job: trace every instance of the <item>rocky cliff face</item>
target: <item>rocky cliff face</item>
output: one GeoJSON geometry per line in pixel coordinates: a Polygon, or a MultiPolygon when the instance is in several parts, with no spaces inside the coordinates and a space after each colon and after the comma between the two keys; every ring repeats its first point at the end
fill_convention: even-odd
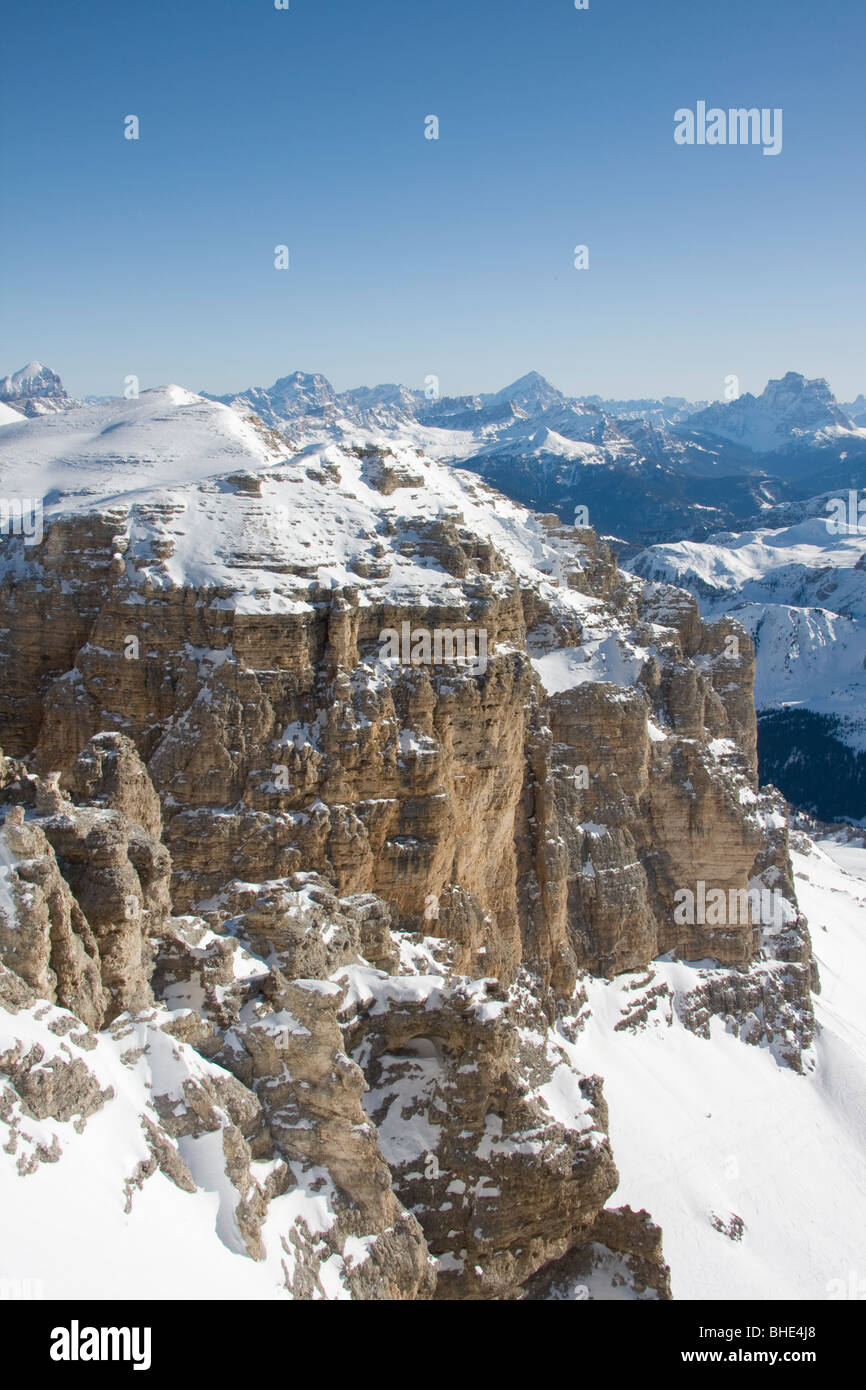
{"type": "MultiPolygon", "coordinates": [[[[664,952],[698,963],[676,1009],[699,1031],[714,1014],[800,1068],[811,1037],[809,937],[795,906],[781,806],[756,784],[753,646],[735,623],[703,624],[688,594],[625,576],[593,533],[529,514],[478,483],[408,451],[326,448],[286,460],[265,430],[246,434],[241,465],[220,474],[206,452],[175,482],[110,501],[101,479],[82,501],[80,485],[47,513],[42,544],[3,541],[0,715],[9,889],[0,902],[0,956],[26,989],[93,1030],[143,1029],[176,1039],[192,1093],[208,1092],[189,1124],[155,1099],[141,1117],[170,1170],[189,1135],[220,1132],[233,1191],[235,1236],[254,1259],[272,1259],[266,1227],[291,1254],[280,1285],[299,1296],[512,1298],[549,1289],[571,1271],[616,1258],[653,1297],[667,1292],[661,1249],[641,1218],[605,1210],[617,1183],[600,1080],[581,1071],[582,978],[644,969],[664,952]],[[318,1238],[297,1213],[322,1181],[328,1227],[318,1238]],[[763,889],[774,909],[755,922],[742,905],[763,889]],[[465,636],[474,659],[447,659],[465,636]],[[263,1185],[254,1164],[272,1165],[263,1185]]],[[[176,440],[198,398],[149,392],[176,440]]]]}

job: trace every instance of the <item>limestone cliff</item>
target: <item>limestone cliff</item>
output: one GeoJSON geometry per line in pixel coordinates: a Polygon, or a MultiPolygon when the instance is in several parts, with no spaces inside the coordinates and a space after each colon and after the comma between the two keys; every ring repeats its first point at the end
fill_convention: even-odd
{"type": "MultiPolygon", "coordinates": [[[[233,462],[225,467],[221,408],[172,389],[134,412],[170,436],[122,490],[91,435],[52,455],[55,490],[39,545],[8,536],[0,549],[0,715],[9,889],[0,903],[0,957],[27,989],[94,1029],[145,1029],[181,1039],[194,1088],[228,1087],[245,1120],[211,1097],[192,1126],[222,1131],[245,1251],[264,1259],[266,1212],[322,1175],[331,1195],[327,1254],[290,1219],[279,1237],[297,1254],[282,1283],[297,1296],[331,1296],[321,1261],[338,1258],[343,1293],[374,1297],[533,1297],[599,1246],[630,1262],[643,1289],[665,1296],[661,1253],[638,1220],[603,1211],[617,1184],[600,1079],[581,1074],[582,977],[642,970],[665,952],[697,964],[677,1012],[698,1031],[716,1014],[799,1069],[812,1036],[810,938],[795,903],[780,799],[756,783],[753,646],[735,623],[703,624],[688,594],[627,576],[595,533],[532,515],[473,479],[410,452],[362,443],[286,457],[278,439],[252,422],[231,426],[233,462]],[[704,901],[742,904],[773,893],[773,916],[703,910],[704,901]],[[266,1185],[253,1176],[250,1156],[276,1165],[266,1185]],[[352,1241],[367,1241],[363,1261],[346,1258],[352,1241]]],[[[158,1106],[145,1117],[174,1155],[185,1125],[158,1106]]]]}

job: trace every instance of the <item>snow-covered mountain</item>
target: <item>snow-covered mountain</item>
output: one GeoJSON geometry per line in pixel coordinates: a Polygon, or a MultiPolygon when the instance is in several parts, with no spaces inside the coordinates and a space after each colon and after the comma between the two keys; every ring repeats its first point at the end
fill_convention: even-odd
{"type": "Polygon", "coordinates": [[[395,384],[335,392],[324,377],[297,372],[265,387],[218,398],[242,414],[255,413],[297,448],[326,440],[351,444],[365,437],[422,448],[428,455],[469,468],[524,505],[569,519],[583,506],[600,533],[618,538],[629,553],[653,541],[705,536],[718,529],[740,529],[781,501],[803,499],[821,488],[866,484],[866,435],[836,403],[824,381],[810,381],[795,372],[769,384],[761,396],[708,406],[671,396],[660,400],[603,401],[595,397],[568,397],[537,372],[530,372],[495,393],[443,398],[395,384]]]}
{"type": "Polygon", "coordinates": [[[0,401],[25,416],[30,417],[63,411],[74,404],[66,392],[58,375],[49,368],[37,362],[30,362],[23,368],[0,379],[0,401]]]}
{"type": "Polygon", "coordinates": [[[866,446],[866,432],[857,431],[847,414],[837,403],[825,379],[808,379],[796,372],[788,372],[781,379],[771,380],[759,397],[746,392],[730,402],[713,404],[689,417],[680,428],[691,432],[710,435],[741,446],[760,456],[794,450],[805,444],[832,447],[841,437],[849,436],[862,447],[866,446]]]}
{"type": "Polygon", "coordinates": [[[317,373],[308,374],[298,371],[275,381],[270,388],[252,387],[236,394],[219,397],[205,397],[230,406],[240,414],[256,414],[269,426],[277,428],[291,424],[300,417],[310,417],[312,421],[325,425],[333,422],[336,393],[325,377],[317,373]]]}
{"type": "MultiPolygon", "coordinates": [[[[469,472],[423,454],[412,440],[316,442],[296,452],[273,426],[174,386],[13,424],[0,431],[0,494],[44,497],[44,535],[0,540],[0,1072],[0,1177],[14,1266],[45,1281],[47,1296],[184,1294],[289,1298],[428,1298],[522,1298],[652,1298],[745,1291],[819,1297],[852,1249],[862,1205],[863,1143],[848,1121],[863,1092],[853,1083],[851,997],[840,988],[825,1036],[816,1038],[809,928],[796,903],[782,799],[757,782],[751,649],[734,623],[703,624],[688,594],[624,573],[593,532],[532,514],[469,472]],[[673,907],[685,886],[775,899],[769,916],[677,917],[673,907]],[[764,1203],[770,1125],[799,1124],[806,1152],[764,1203]],[[484,665],[424,657],[423,636],[484,631],[484,665]],[[807,1246],[794,1219],[814,1183],[819,1121],[826,1186],[808,1218],[807,1246]],[[667,1264],[645,1191],[663,1207],[675,1258],[667,1264]],[[82,1193],[100,1256],[82,1257],[83,1207],[68,1194],[82,1193]],[[414,650],[396,655],[390,637],[405,633],[414,650]],[[743,1168],[725,1169],[734,1133],[743,1168]],[[625,1156],[618,1171],[609,1128],[625,1156]]],[[[862,930],[850,883],[844,932],[862,930]]],[[[518,423],[523,405],[506,399],[491,406],[518,423]]],[[[576,418],[607,431],[606,419],[585,408],[576,418]]]]}
{"type": "Polygon", "coordinates": [[[861,392],[855,400],[849,403],[843,404],[841,408],[854,424],[861,427],[866,427],[866,396],[861,392]]]}
{"type": "Polygon", "coordinates": [[[866,816],[866,527],[833,525],[832,497],[825,495],[771,512],[768,519],[785,524],[737,533],[719,533],[700,543],[688,541],[651,546],[629,562],[634,573],[683,586],[697,597],[703,614],[711,619],[730,614],[744,624],[755,642],[757,662],[755,692],[763,775],[778,784],[793,801],[829,818],[842,814],[858,819],[866,816]]]}
{"type": "MultiPolygon", "coordinates": [[[[618,537],[628,554],[655,541],[702,538],[719,529],[742,529],[780,503],[805,499],[823,489],[866,485],[866,428],[850,418],[866,403],[861,397],[848,408],[839,406],[826,383],[791,372],[769,383],[758,398],[748,394],[728,403],[690,403],[680,396],[629,401],[567,396],[537,372],[529,372],[497,392],[441,398],[433,390],[386,384],[337,392],[324,375],[295,371],[265,387],[255,386],[227,395],[204,397],[230,406],[239,416],[256,416],[295,449],[326,442],[353,445],[368,439],[422,449],[430,456],[469,468],[524,505],[571,520],[577,506],[588,508],[591,521],[602,534],[618,537]]],[[[0,381],[0,402],[28,417],[65,410],[72,404],[57,374],[35,362],[0,381]]]]}
{"type": "Polygon", "coordinates": [[[411,390],[404,386],[391,383],[370,388],[360,387],[341,393],[337,400],[349,419],[375,427],[398,427],[415,415],[425,398],[423,392],[411,390]]]}
{"type": "Polygon", "coordinates": [[[531,371],[494,394],[481,396],[485,410],[502,406],[510,406],[517,413],[529,416],[541,414],[553,407],[561,406],[566,399],[561,392],[536,371],[531,371]]]}
{"type": "Polygon", "coordinates": [[[708,405],[708,401],[690,402],[681,396],[666,396],[660,399],[650,398],[627,399],[603,398],[597,395],[579,397],[582,403],[593,405],[620,421],[642,420],[657,427],[668,428],[687,419],[708,405]]]}
{"type": "MultiPolygon", "coordinates": [[[[855,426],[824,383],[790,371],[760,394],[690,412],[681,398],[611,403],[627,409],[620,419],[594,400],[567,397],[537,372],[528,373],[497,392],[459,397],[430,397],[423,391],[393,384],[336,392],[323,375],[294,372],[271,385],[220,398],[249,435],[287,453],[330,445],[352,449],[375,446],[423,454],[473,472],[523,506],[571,520],[581,506],[598,532],[613,538],[626,562],[649,546],[637,569],[689,586],[712,616],[735,610],[759,642],[757,697],[762,713],[762,749],[769,749],[776,729],[798,720],[797,755],[812,746],[794,779],[772,764],[772,773],[798,801],[811,806],[820,760],[843,749],[861,752],[861,606],[840,575],[860,558],[855,537],[834,542],[824,526],[827,499],[866,485],[866,429],[855,426]],[[807,535],[796,528],[811,516],[818,519],[807,535]]],[[[124,435],[139,440],[139,419],[133,402],[124,404],[104,439],[96,427],[87,450],[110,459],[124,435]]],[[[51,387],[53,374],[35,364],[6,382],[31,412],[43,409],[43,395],[21,395],[51,387]]],[[[856,762],[853,787],[834,779],[845,814],[865,815],[856,762]]],[[[84,448],[82,432],[76,428],[71,457],[84,448]]],[[[225,416],[215,433],[225,435],[225,416]]]]}
{"type": "Polygon", "coordinates": [[[272,442],[263,427],[252,425],[237,413],[173,385],[143,393],[135,399],[116,398],[99,404],[84,405],[4,428],[0,472],[6,495],[34,496],[33,487],[38,484],[46,514],[92,505],[94,497],[133,492],[158,496],[173,485],[223,472],[260,466],[289,452],[282,441],[272,442]]]}

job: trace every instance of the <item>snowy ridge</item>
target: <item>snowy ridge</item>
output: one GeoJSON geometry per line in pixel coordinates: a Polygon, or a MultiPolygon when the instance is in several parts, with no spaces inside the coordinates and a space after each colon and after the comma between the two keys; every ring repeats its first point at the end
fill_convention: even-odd
{"type": "Polygon", "coordinates": [[[257,430],[227,409],[205,401],[182,388],[170,385],[129,400],[121,399],[95,405],[81,406],[14,426],[4,432],[0,449],[0,481],[7,494],[44,497],[47,511],[83,510],[127,496],[190,482],[238,467],[260,466],[286,453],[267,441],[264,430],[257,430]]]}
{"type": "MultiPolygon", "coordinates": [[[[250,609],[286,608],[297,602],[311,575],[321,585],[354,584],[365,595],[457,597],[462,585],[428,557],[401,554],[395,544],[386,545],[389,575],[365,577],[354,567],[382,559],[382,519],[405,540],[418,539],[415,528],[439,521],[463,527],[494,545],[517,572],[545,583],[550,595],[584,613],[597,602],[555,584],[567,550],[550,539],[539,518],[480,483],[401,444],[383,453],[371,445],[310,447],[296,456],[273,432],[242,419],[228,408],[172,386],[142,393],[138,400],[89,405],[6,429],[0,441],[0,489],[10,495],[45,496],[44,525],[60,515],[109,512],[116,518],[130,576],[157,585],[209,584],[231,589],[250,609]],[[386,496],[381,490],[382,468],[392,473],[396,487],[386,496]],[[160,542],[160,562],[154,562],[153,543],[160,542]]],[[[12,548],[0,552],[0,565],[12,562],[12,548]]]]}
{"type": "MultiPolygon", "coordinates": [[[[223,405],[291,453],[334,444],[349,450],[374,442],[381,447],[420,449],[425,456],[465,466],[526,507],[571,519],[578,505],[589,507],[597,531],[640,546],[685,535],[701,538],[719,527],[743,527],[779,502],[801,502],[807,490],[866,482],[866,429],[836,402],[826,383],[789,372],[755,397],[747,394],[728,402],[691,404],[683,399],[615,401],[565,395],[537,372],[530,372],[496,392],[454,397],[438,395],[438,381],[422,390],[392,383],[337,392],[322,374],[294,371],[267,387],[253,386],[236,393],[198,398],[223,405]]],[[[45,389],[46,394],[10,395],[6,403],[29,417],[73,407],[55,374],[35,363],[6,379],[9,391],[45,389]]],[[[119,404],[88,397],[88,405],[119,404]]]]}

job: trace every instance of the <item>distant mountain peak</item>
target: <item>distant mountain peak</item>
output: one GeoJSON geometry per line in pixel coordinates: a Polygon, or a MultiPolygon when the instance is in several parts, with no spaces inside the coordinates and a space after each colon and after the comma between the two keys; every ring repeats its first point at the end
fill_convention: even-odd
{"type": "Polygon", "coordinates": [[[717,402],[691,416],[684,428],[731,441],[755,452],[773,452],[789,445],[794,437],[834,428],[852,429],[851,420],[836,400],[825,378],[809,379],[799,372],[789,371],[780,378],[770,379],[759,397],[746,392],[730,402],[717,402]]]}
{"type": "Polygon", "coordinates": [[[324,390],[334,395],[333,388],[329,380],[323,375],[317,372],[309,373],[298,370],[276,380],[269,390],[274,391],[280,388],[288,389],[293,388],[306,391],[312,389],[324,390]]]}
{"type": "Polygon", "coordinates": [[[531,370],[504,388],[503,392],[518,389],[532,389],[543,388],[551,390],[557,390],[548,379],[536,370],[531,370]]]}
{"type": "Polygon", "coordinates": [[[546,408],[547,405],[563,401],[565,398],[562,392],[551,384],[546,378],[536,371],[531,371],[485,399],[489,403],[509,403],[536,408],[546,408]]]}
{"type": "Polygon", "coordinates": [[[56,412],[67,408],[73,403],[65,390],[58,374],[37,361],[30,361],[23,368],[0,379],[0,400],[28,417],[56,412]]]}
{"type": "Polygon", "coordinates": [[[508,387],[504,388],[505,391],[516,389],[533,389],[541,387],[549,389],[555,389],[549,381],[539,372],[532,370],[519,378],[508,387]]]}
{"type": "Polygon", "coordinates": [[[217,395],[201,392],[204,398],[229,406],[240,414],[256,414],[270,427],[279,428],[296,419],[307,416],[316,417],[333,411],[337,396],[330,381],[324,375],[297,370],[277,380],[268,388],[254,386],[236,393],[217,395]]]}
{"type": "Polygon", "coordinates": [[[822,378],[809,379],[803,374],[793,371],[787,371],[781,379],[770,379],[762,394],[762,398],[775,399],[782,395],[805,395],[835,403],[835,398],[826,379],[822,378]]]}

